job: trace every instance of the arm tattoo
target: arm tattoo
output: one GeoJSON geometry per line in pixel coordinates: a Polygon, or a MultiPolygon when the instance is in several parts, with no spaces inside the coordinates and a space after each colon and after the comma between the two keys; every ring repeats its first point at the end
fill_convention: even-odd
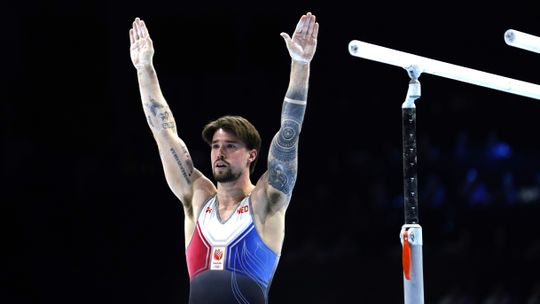
{"type": "Polygon", "coordinates": [[[164,122],[162,125],[163,128],[166,129],[175,129],[175,126],[174,122],[164,122]]]}
{"type": "Polygon", "coordinates": [[[170,152],[171,152],[174,158],[177,163],[182,174],[188,184],[191,184],[191,176],[193,172],[193,167],[191,159],[189,153],[185,147],[182,147],[183,152],[185,157],[185,163],[181,160],[176,151],[174,148],[170,148],[170,152]]]}
{"type": "Polygon", "coordinates": [[[162,109],[164,106],[160,104],[154,99],[151,96],[150,98],[150,103],[149,108],[154,117],[155,116],[156,116],[159,109],[162,109]]]}
{"type": "Polygon", "coordinates": [[[272,186],[285,194],[290,195],[295,184],[297,173],[297,153],[298,141],[302,123],[305,111],[306,105],[283,102],[281,127],[277,134],[273,138],[270,149],[268,167],[269,165],[269,182],[272,186]]]}
{"type": "MultiPolygon", "coordinates": [[[[171,129],[175,132],[175,124],[173,116],[170,112],[169,106],[161,104],[150,96],[149,97],[149,102],[144,104],[145,106],[151,114],[151,115],[146,112],[148,122],[151,128],[155,129],[155,126],[160,126],[164,129],[171,129]]],[[[179,168],[182,175],[188,184],[192,183],[191,177],[194,169],[192,161],[188,151],[183,143],[179,145],[184,157],[180,157],[175,148],[170,148],[170,151],[179,168]]],[[[161,150],[159,150],[161,156],[162,155],[161,150]]]]}
{"type": "Polygon", "coordinates": [[[160,125],[164,129],[173,129],[174,132],[176,127],[173,118],[168,107],[161,104],[151,97],[149,97],[150,99],[149,103],[144,103],[150,112],[154,116],[147,115],[148,122],[151,127],[155,128],[156,124],[153,122],[157,122],[158,127],[160,125]]]}
{"type": "Polygon", "coordinates": [[[302,88],[292,89],[287,92],[286,97],[291,99],[298,100],[303,100],[303,101],[307,100],[307,88],[303,87],[305,88],[302,88]]]}

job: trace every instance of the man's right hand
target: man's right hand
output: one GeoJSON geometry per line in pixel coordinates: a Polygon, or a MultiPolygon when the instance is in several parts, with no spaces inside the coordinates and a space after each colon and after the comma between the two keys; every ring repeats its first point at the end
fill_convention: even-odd
{"type": "Polygon", "coordinates": [[[142,69],[151,66],[154,53],[153,43],[149,35],[148,30],[143,20],[137,17],[134,21],[132,27],[129,31],[130,41],[130,54],[132,62],[136,69],[142,69]]]}
{"type": "Polygon", "coordinates": [[[317,40],[319,25],[316,21],[316,17],[309,12],[301,17],[295,29],[292,38],[286,33],[281,33],[281,36],[285,39],[286,45],[292,60],[297,62],[306,63],[310,63],[314,56],[317,44],[317,40]]]}

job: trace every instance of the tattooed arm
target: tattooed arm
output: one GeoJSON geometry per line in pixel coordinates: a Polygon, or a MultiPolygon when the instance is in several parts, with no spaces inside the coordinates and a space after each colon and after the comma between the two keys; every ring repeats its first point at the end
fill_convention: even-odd
{"type": "Polygon", "coordinates": [[[182,202],[187,215],[192,217],[197,214],[198,203],[215,191],[214,185],[195,168],[185,143],[178,137],[175,120],[169,107],[162,93],[153,63],[154,48],[144,21],[136,18],[130,31],[130,53],[132,61],[137,71],[137,75],[143,108],[148,124],[157,143],[168,185],[174,193],[182,202]]]}
{"type": "Polygon", "coordinates": [[[310,72],[310,63],[315,53],[319,26],[314,15],[308,13],[300,18],[292,38],[285,33],[280,34],[285,40],[292,61],[289,84],[282,107],[281,118],[281,128],[274,137],[271,144],[268,159],[268,194],[270,207],[276,207],[280,209],[288,204],[296,181],[297,173],[297,154],[298,142],[307,103],[308,88],[310,72]]]}
{"type": "Polygon", "coordinates": [[[285,212],[290,201],[297,176],[297,170],[298,142],[307,103],[308,87],[310,72],[310,64],[316,49],[319,24],[315,22],[315,16],[309,13],[300,18],[292,38],[285,33],[280,34],[285,40],[290,55],[292,59],[289,85],[282,105],[281,120],[281,126],[271,143],[268,156],[268,170],[261,177],[252,193],[252,202],[255,225],[264,242],[276,253],[280,253],[284,239],[285,223],[285,212]]]}

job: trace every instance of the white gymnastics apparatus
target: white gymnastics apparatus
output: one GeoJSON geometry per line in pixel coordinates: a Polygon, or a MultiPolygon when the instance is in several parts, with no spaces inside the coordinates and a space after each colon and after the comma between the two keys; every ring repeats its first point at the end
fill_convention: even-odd
{"type": "Polygon", "coordinates": [[[489,88],[536,99],[540,99],[540,85],[514,79],[465,67],[404,52],[357,40],[352,40],[349,44],[349,52],[353,56],[380,62],[400,67],[406,69],[416,65],[420,73],[427,73],[489,88]]]}
{"type": "MultiPolygon", "coordinates": [[[[400,238],[403,250],[402,254],[404,293],[405,304],[424,304],[422,241],[422,228],[419,223],[418,214],[417,169],[416,114],[415,100],[421,96],[419,77],[422,73],[427,73],[493,89],[536,99],[540,99],[540,85],[526,82],[448,63],[356,40],[352,40],[349,44],[349,52],[353,56],[397,66],[406,70],[410,76],[409,87],[405,101],[402,105],[403,172],[404,190],[405,223],[400,232],[400,238]]],[[[508,30],[505,34],[505,40],[508,45],[540,53],[540,38],[513,30],[508,30]]]]}
{"type": "Polygon", "coordinates": [[[533,52],[540,53],[540,37],[529,34],[519,31],[512,29],[510,29],[505,32],[504,37],[505,42],[510,46],[519,48],[533,52]]]}

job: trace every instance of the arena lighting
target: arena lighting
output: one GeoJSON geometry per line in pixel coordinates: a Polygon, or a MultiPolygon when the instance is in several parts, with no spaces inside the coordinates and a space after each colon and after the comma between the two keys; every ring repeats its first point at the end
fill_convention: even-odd
{"type": "MultiPolygon", "coordinates": [[[[349,52],[353,56],[388,64],[400,67],[406,69],[412,66],[417,66],[420,73],[426,73],[489,88],[536,99],[540,99],[540,85],[514,79],[465,67],[404,52],[357,40],[352,40],[349,44],[349,52]]],[[[520,37],[514,40],[517,44],[521,45],[523,35],[518,34],[514,37],[520,37]]]]}
{"type": "Polygon", "coordinates": [[[507,45],[519,48],[533,52],[540,53],[540,37],[529,34],[519,31],[512,29],[508,29],[504,34],[504,39],[507,45]]]}

